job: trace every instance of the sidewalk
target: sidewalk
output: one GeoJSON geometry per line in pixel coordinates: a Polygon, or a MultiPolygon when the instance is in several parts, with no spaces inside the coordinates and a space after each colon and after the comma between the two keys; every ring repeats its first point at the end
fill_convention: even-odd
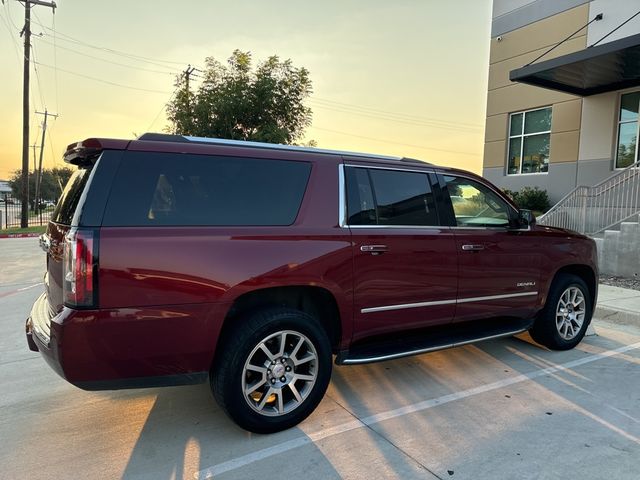
{"type": "Polygon", "coordinates": [[[596,320],[604,320],[608,322],[619,324],[631,324],[640,327],[640,291],[599,284],[598,300],[594,316],[596,320]]]}

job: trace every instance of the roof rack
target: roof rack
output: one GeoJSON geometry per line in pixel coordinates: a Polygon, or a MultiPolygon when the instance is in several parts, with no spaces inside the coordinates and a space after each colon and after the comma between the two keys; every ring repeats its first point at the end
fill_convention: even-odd
{"type": "Polygon", "coordinates": [[[419,160],[411,159],[407,159],[395,156],[387,156],[375,154],[370,154],[358,152],[344,151],[289,145],[237,140],[177,135],[154,133],[144,133],[137,140],[148,141],[176,142],[185,143],[194,143],[213,144],[231,146],[259,148],[281,150],[337,155],[341,155],[399,161],[408,161],[426,163],[419,160]]]}

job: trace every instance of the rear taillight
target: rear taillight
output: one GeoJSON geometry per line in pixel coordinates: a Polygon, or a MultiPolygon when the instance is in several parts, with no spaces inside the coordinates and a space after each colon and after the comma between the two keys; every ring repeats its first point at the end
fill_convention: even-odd
{"type": "Polygon", "coordinates": [[[95,307],[97,294],[97,238],[93,230],[73,229],[65,236],[64,247],[63,293],[65,306],[73,307],[95,307]]]}

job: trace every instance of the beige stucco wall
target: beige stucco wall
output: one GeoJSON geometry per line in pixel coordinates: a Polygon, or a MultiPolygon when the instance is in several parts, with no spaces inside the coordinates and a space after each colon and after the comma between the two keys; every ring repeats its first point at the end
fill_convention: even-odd
{"type": "MultiPolygon", "coordinates": [[[[588,22],[589,4],[584,4],[505,34],[491,39],[490,59],[484,158],[484,168],[497,167],[504,167],[506,160],[506,138],[508,134],[508,121],[509,113],[552,105],[552,130],[550,152],[550,163],[576,162],[578,158],[582,112],[582,98],[560,92],[511,82],[509,78],[509,72],[516,68],[522,67],[584,25],[588,22]]],[[[585,30],[574,38],[566,42],[544,57],[545,60],[577,51],[585,48],[587,36],[585,30]]]]}

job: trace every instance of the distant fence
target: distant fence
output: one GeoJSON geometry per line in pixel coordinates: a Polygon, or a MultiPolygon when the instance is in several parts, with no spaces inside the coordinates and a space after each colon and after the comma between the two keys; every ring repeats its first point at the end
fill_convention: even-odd
{"type": "MultiPolygon", "coordinates": [[[[14,197],[9,193],[0,193],[0,229],[17,228],[21,227],[21,204],[20,200],[14,197]]],[[[28,222],[29,226],[38,226],[47,225],[54,207],[50,205],[42,205],[38,212],[30,208],[28,214],[28,222]]]]}

